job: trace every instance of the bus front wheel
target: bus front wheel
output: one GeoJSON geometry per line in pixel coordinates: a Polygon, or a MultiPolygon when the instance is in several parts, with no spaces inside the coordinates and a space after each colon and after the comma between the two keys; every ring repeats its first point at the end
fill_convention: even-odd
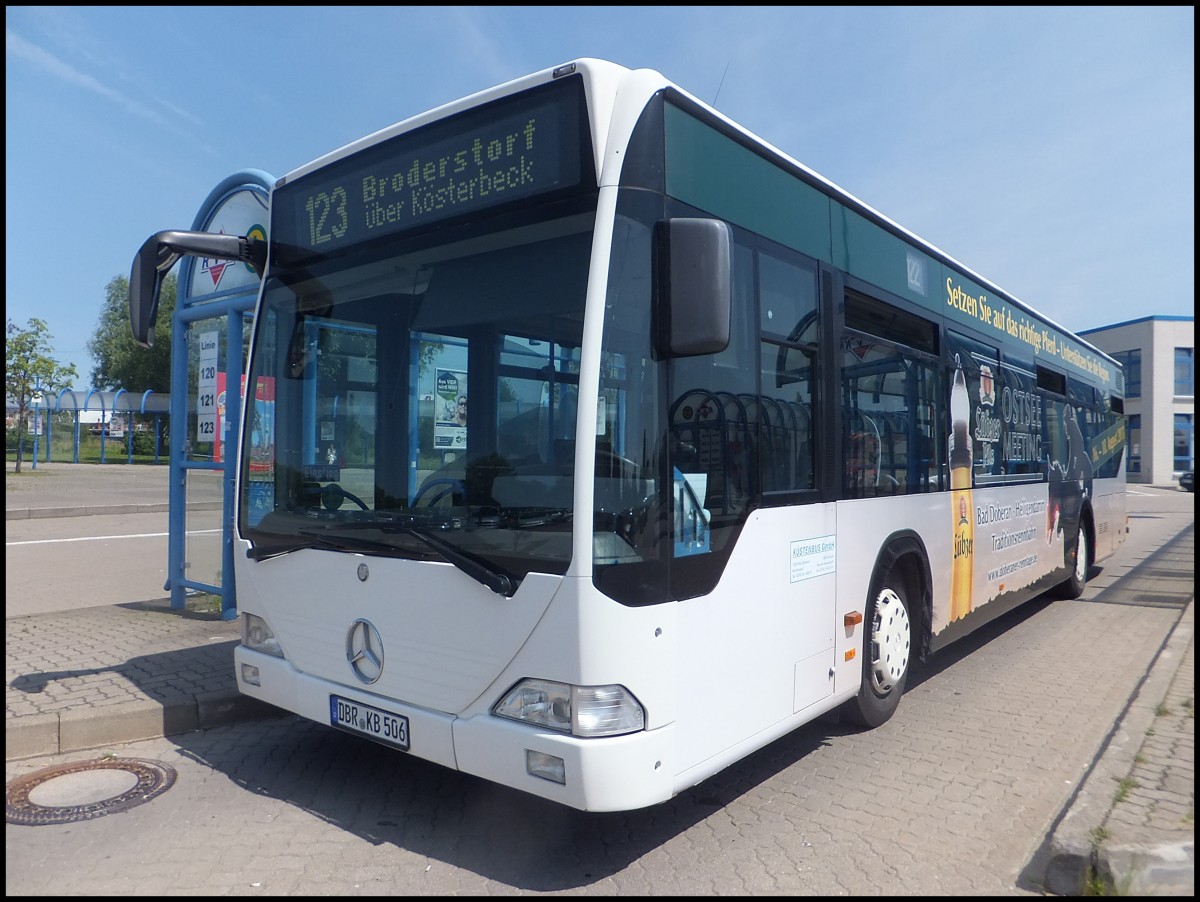
{"type": "Polygon", "coordinates": [[[884,724],[898,707],[907,679],[911,659],[913,628],[909,610],[908,589],[899,573],[893,570],[881,583],[870,603],[866,621],[868,633],[864,640],[863,677],[858,696],[846,707],[850,719],[863,726],[872,728],[884,724]]]}

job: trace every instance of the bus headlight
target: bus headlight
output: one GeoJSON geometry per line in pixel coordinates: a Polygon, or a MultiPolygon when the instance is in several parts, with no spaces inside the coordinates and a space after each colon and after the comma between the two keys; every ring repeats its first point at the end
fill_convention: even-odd
{"type": "Polygon", "coordinates": [[[621,685],[579,686],[538,679],[525,679],[515,685],[493,709],[493,714],[581,737],[614,736],[643,730],[645,722],[644,710],[635,697],[621,685]]]}
{"type": "Polygon", "coordinates": [[[243,646],[256,651],[283,658],[284,656],[282,649],[270,628],[264,619],[252,614],[243,614],[243,631],[242,642],[243,646]]]}

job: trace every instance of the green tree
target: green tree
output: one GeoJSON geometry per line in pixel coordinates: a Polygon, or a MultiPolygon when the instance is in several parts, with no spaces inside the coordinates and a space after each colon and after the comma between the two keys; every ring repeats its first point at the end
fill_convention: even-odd
{"type": "Polygon", "coordinates": [[[177,291],[177,278],[173,273],[165,279],[161,290],[153,348],[146,349],[133,340],[129,314],[129,278],[121,275],[113,277],[106,287],[106,295],[98,326],[87,348],[97,362],[90,375],[92,387],[110,390],[121,388],[140,393],[149,390],[161,393],[170,393],[172,330],[177,291]]]}
{"type": "Polygon", "coordinates": [[[6,366],[5,381],[7,398],[16,404],[17,453],[15,470],[20,473],[23,459],[23,448],[29,412],[36,392],[50,393],[69,386],[78,375],[73,364],[63,365],[49,355],[51,338],[46,322],[37,318],[30,318],[24,330],[8,318],[6,326],[6,366]]]}

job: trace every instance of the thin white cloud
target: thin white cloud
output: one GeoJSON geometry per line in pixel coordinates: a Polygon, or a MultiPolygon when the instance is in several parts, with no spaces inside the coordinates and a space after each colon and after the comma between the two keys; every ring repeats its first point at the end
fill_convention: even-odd
{"type": "MultiPolygon", "coordinates": [[[[104,98],[117,105],[130,114],[150,122],[175,135],[188,138],[190,147],[213,156],[216,152],[211,144],[196,140],[191,133],[144,104],[80,71],[43,48],[28,41],[6,28],[6,52],[8,58],[22,60],[38,70],[68,84],[104,98]]],[[[171,111],[197,124],[200,120],[170,104],[171,111]]]]}
{"type": "Polygon", "coordinates": [[[26,7],[23,11],[27,17],[24,24],[45,36],[44,42],[58,47],[59,52],[103,70],[108,78],[133,87],[155,104],[180,118],[202,127],[204,123],[199,116],[150,91],[151,81],[129,66],[129,59],[114,53],[103,40],[97,38],[84,15],[77,10],[57,7],[26,7]]]}
{"type": "Polygon", "coordinates": [[[96,94],[118,105],[130,113],[167,127],[171,125],[158,113],[135,100],[107,86],[91,76],[81,72],[42,48],[27,41],[6,28],[6,53],[8,57],[23,60],[39,70],[56,78],[63,82],[96,94]]]}

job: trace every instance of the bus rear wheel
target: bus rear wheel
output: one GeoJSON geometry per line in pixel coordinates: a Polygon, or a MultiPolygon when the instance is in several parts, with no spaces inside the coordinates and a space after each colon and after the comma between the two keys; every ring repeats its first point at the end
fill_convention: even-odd
{"type": "Polygon", "coordinates": [[[1085,589],[1090,566],[1090,554],[1088,532],[1085,523],[1081,520],[1078,532],[1074,565],[1070,577],[1058,586],[1060,597],[1067,599],[1077,599],[1082,595],[1085,589]]]}
{"type": "Polygon", "coordinates": [[[864,641],[863,677],[858,696],[846,708],[849,718],[860,725],[872,728],[882,725],[892,716],[899,704],[907,679],[911,657],[913,628],[909,610],[907,587],[896,571],[892,571],[883,581],[871,601],[866,621],[869,632],[864,641]]]}

